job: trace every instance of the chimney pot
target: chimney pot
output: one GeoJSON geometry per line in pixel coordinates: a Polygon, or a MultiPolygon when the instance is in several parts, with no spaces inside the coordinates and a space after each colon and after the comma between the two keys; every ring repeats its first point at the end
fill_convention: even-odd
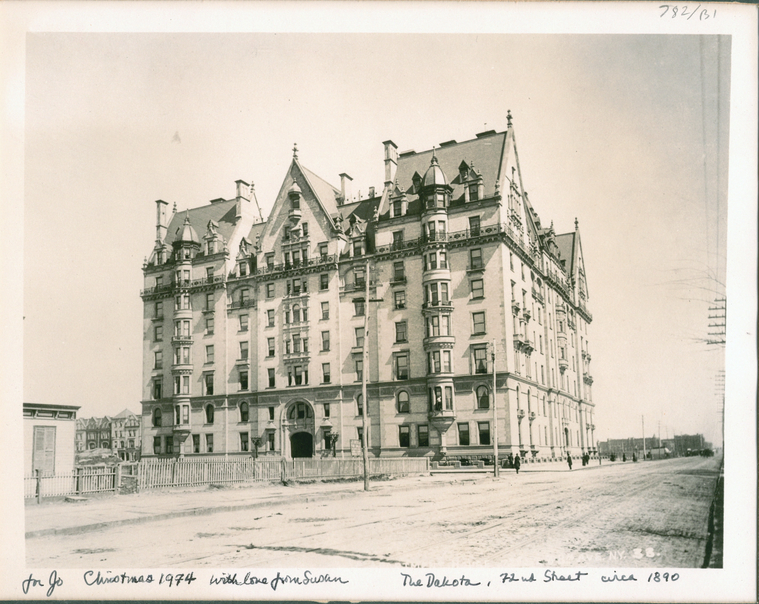
{"type": "Polygon", "coordinates": [[[353,179],[346,173],[340,173],[341,185],[341,195],[343,199],[343,203],[347,203],[352,194],[351,187],[351,183],[353,179]]]}

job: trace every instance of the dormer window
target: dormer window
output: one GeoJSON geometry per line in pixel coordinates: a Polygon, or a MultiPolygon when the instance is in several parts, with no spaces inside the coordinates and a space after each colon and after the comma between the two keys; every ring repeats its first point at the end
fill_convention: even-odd
{"type": "Polygon", "coordinates": [[[275,254],[271,253],[266,255],[266,261],[267,269],[271,271],[272,269],[273,271],[274,263],[274,255],[275,254]]]}
{"type": "Polygon", "coordinates": [[[293,196],[292,198],[291,196],[291,200],[292,206],[291,204],[292,209],[300,209],[300,198],[295,196],[293,196]]]}
{"type": "Polygon", "coordinates": [[[402,202],[399,198],[399,200],[395,200],[393,203],[393,217],[398,217],[402,216],[402,202]]]}
{"type": "Polygon", "coordinates": [[[163,251],[158,251],[156,254],[156,265],[159,265],[164,263],[164,255],[163,251]]]}
{"type": "Polygon", "coordinates": [[[290,239],[290,228],[286,227],[284,228],[283,229],[283,240],[285,241],[289,241],[290,239]]]}
{"type": "Polygon", "coordinates": [[[214,241],[208,241],[206,247],[206,251],[207,255],[211,255],[216,253],[216,242],[214,241]]]}
{"type": "Polygon", "coordinates": [[[239,276],[242,277],[247,275],[247,265],[246,261],[240,261],[238,267],[239,265],[239,276]]]}
{"type": "Polygon", "coordinates": [[[308,223],[307,222],[303,222],[301,226],[302,231],[302,235],[303,237],[307,237],[309,233],[308,227],[308,223]]]}
{"type": "Polygon", "coordinates": [[[359,240],[354,240],[353,245],[354,256],[359,256],[363,255],[364,251],[363,241],[359,240]]]}
{"type": "Polygon", "coordinates": [[[471,183],[468,185],[469,193],[469,201],[477,201],[479,198],[479,188],[477,183],[471,183]]]}

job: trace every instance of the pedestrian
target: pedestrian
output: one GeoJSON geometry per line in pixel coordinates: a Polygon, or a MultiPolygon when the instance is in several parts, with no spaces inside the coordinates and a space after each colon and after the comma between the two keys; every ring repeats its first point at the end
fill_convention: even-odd
{"type": "Polygon", "coordinates": [[[516,474],[518,474],[520,469],[521,464],[520,457],[521,456],[517,455],[514,460],[514,465],[516,472],[516,474]]]}
{"type": "Polygon", "coordinates": [[[568,454],[567,457],[568,466],[570,471],[572,470],[572,459],[570,454],[568,454]]]}

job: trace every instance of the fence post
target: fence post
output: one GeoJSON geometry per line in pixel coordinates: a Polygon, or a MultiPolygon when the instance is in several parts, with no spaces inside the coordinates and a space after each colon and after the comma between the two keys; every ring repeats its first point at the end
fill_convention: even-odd
{"type": "Polygon", "coordinates": [[[285,481],[287,477],[286,466],[286,462],[284,458],[281,461],[281,481],[285,481]]]}
{"type": "Polygon", "coordinates": [[[37,504],[41,504],[42,497],[41,488],[41,472],[40,468],[35,470],[36,478],[36,486],[37,504]]]}
{"type": "Polygon", "coordinates": [[[114,469],[114,494],[118,496],[120,492],[121,480],[121,465],[117,464],[114,469]]]}

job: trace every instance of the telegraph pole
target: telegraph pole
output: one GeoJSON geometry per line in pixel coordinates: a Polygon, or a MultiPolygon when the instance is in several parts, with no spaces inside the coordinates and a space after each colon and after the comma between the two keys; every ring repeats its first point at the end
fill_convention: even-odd
{"type": "Polygon", "coordinates": [[[368,425],[367,418],[368,405],[367,394],[367,381],[368,365],[367,358],[368,348],[367,344],[368,338],[368,320],[369,298],[369,259],[366,260],[365,283],[364,318],[363,325],[364,334],[362,356],[362,446],[364,485],[364,491],[369,491],[369,479],[367,429],[368,425]]]}
{"type": "Polygon", "coordinates": [[[644,417],[643,415],[641,416],[642,422],[643,442],[643,459],[647,458],[646,457],[646,453],[645,432],[644,417]]]}
{"type": "Polygon", "coordinates": [[[492,350],[491,354],[492,358],[493,374],[493,383],[492,388],[493,394],[494,426],[494,477],[499,478],[498,428],[497,406],[496,387],[496,341],[494,338],[492,345],[492,350]]]}

